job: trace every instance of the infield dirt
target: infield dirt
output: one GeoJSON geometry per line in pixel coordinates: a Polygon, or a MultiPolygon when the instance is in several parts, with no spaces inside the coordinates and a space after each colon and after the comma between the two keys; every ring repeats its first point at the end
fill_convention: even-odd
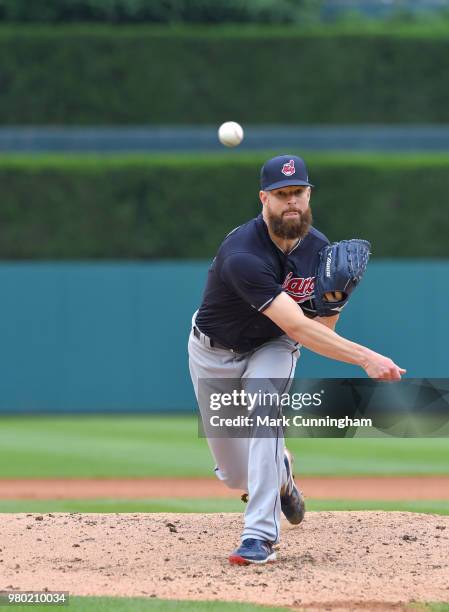
{"type": "MultiPolygon", "coordinates": [[[[0,479],[0,499],[85,499],[110,498],[115,499],[170,498],[176,497],[198,498],[209,497],[238,499],[242,492],[227,488],[215,478],[169,478],[165,478],[90,479],[86,478],[58,479],[0,479]]],[[[449,498],[449,476],[379,476],[325,477],[301,476],[298,481],[299,485],[307,498],[321,499],[384,500],[428,500],[449,498]]]]}
{"type": "Polygon", "coordinates": [[[224,600],[288,606],[308,610],[378,610],[405,609],[408,602],[449,601],[449,517],[400,512],[310,512],[301,526],[295,527],[283,521],[282,541],[278,549],[278,563],[264,566],[230,566],[226,557],[238,543],[243,514],[76,514],[2,514],[0,525],[0,589],[37,590],[67,590],[72,595],[97,595],[153,597],[173,599],[224,600]]]}

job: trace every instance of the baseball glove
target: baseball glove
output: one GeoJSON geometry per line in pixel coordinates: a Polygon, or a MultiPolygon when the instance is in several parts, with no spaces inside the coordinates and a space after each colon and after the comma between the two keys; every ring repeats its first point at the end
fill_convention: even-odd
{"type": "Polygon", "coordinates": [[[319,252],[319,260],[315,280],[315,295],[314,302],[317,315],[326,317],[338,314],[347,303],[352,292],[360,282],[367,267],[371,246],[368,241],[359,239],[350,239],[324,246],[319,252]]]}

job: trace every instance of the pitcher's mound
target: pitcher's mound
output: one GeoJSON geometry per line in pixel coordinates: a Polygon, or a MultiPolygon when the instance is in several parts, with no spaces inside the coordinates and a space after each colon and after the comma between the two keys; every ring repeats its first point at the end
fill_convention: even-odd
{"type": "Polygon", "coordinates": [[[278,562],[272,565],[243,567],[228,565],[227,556],[238,544],[242,523],[242,514],[3,514],[0,524],[0,590],[67,590],[73,595],[141,596],[176,599],[211,599],[291,606],[309,610],[368,610],[405,609],[407,602],[449,601],[449,517],[399,512],[310,512],[298,528],[283,521],[281,543],[278,548],[278,562]]]}

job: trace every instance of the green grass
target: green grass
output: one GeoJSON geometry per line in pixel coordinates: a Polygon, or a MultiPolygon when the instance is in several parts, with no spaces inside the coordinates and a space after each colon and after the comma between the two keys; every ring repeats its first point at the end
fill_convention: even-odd
{"type": "Polygon", "coordinates": [[[354,13],[345,15],[336,21],[327,23],[313,20],[302,19],[298,24],[262,24],[258,23],[220,24],[122,24],[118,25],[99,23],[58,23],[58,27],[47,23],[6,23],[0,25],[0,39],[7,39],[19,35],[40,34],[61,40],[68,35],[81,34],[85,36],[93,35],[97,37],[102,35],[109,36],[111,31],[117,39],[138,33],[153,37],[161,36],[166,37],[169,32],[174,37],[211,39],[216,38],[264,37],[270,39],[304,36],[383,36],[421,38],[449,38],[449,21],[447,12],[437,12],[436,14],[422,15],[418,17],[408,14],[407,18],[400,14],[387,19],[367,19],[354,13]]]}
{"type": "MultiPolygon", "coordinates": [[[[154,598],[129,598],[107,597],[70,597],[68,606],[56,606],[57,609],[63,611],[68,609],[72,612],[82,612],[86,611],[99,612],[169,612],[173,611],[178,612],[259,612],[266,611],[270,612],[287,611],[288,608],[260,606],[254,604],[216,601],[194,601],[162,600],[154,598]]],[[[13,611],[22,612],[30,609],[30,606],[13,605],[13,611]]],[[[46,612],[52,607],[46,606],[38,606],[32,605],[32,610],[46,612]]]]}
{"type": "MultiPolygon", "coordinates": [[[[245,508],[237,493],[235,499],[197,498],[126,499],[48,500],[0,500],[0,513],[25,513],[29,512],[38,513],[62,512],[127,513],[154,513],[159,512],[192,513],[243,512],[245,508]]],[[[320,500],[308,499],[307,504],[307,511],[356,511],[367,510],[390,511],[404,511],[445,515],[449,515],[449,500],[390,501],[382,500],[320,500]]]]}
{"type": "Polygon", "coordinates": [[[308,500],[307,507],[309,511],[363,511],[367,510],[372,511],[402,511],[445,515],[449,515],[449,500],[417,500],[409,501],[381,500],[308,500]]]}
{"type": "MultiPolygon", "coordinates": [[[[27,417],[0,417],[0,478],[113,477],[177,476],[181,477],[212,476],[214,464],[205,440],[198,438],[196,416],[75,416],[27,417]]],[[[296,456],[296,471],[303,474],[316,475],[410,475],[449,474],[449,438],[429,439],[289,439],[287,443],[296,456]]]]}
{"type": "MultiPolygon", "coordinates": [[[[176,612],[263,612],[287,612],[290,608],[266,606],[245,603],[214,601],[163,600],[155,598],[129,598],[107,597],[71,597],[69,601],[69,608],[71,612],[82,612],[86,611],[99,612],[176,612]]],[[[421,612],[425,610],[429,612],[449,612],[449,603],[430,603],[428,604],[410,604],[410,612],[414,610],[421,612]]],[[[37,606],[33,605],[32,609],[41,612],[48,612],[49,606],[37,606]]],[[[18,606],[14,605],[13,609],[18,612],[25,612],[31,606],[18,606]]],[[[64,611],[66,607],[58,608],[64,611]]]]}

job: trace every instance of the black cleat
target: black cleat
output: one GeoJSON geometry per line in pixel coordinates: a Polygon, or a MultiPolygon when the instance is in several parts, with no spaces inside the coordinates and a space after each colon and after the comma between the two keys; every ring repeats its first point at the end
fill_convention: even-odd
{"type": "Polygon", "coordinates": [[[282,512],[291,524],[300,524],[304,518],[305,512],[305,504],[303,494],[296,486],[292,470],[293,458],[290,452],[285,448],[284,461],[287,472],[287,483],[281,490],[280,495],[282,512]]]}

